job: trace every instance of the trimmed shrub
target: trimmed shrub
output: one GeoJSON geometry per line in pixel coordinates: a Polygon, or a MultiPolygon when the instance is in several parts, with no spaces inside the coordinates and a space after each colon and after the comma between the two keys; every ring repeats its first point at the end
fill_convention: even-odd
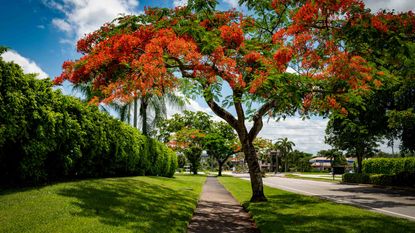
{"type": "Polygon", "coordinates": [[[407,157],[405,158],[377,158],[365,160],[363,162],[363,174],[343,174],[343,182],[358,183],[364,183],[387,186],[415,186],[415,157],[407,157]]]}
{"type": "Polygon", "coordinates": [[[363,161],[363,172],[369,174],[370,174],[370,183],[372,184],[390,186],[415,186],[415,157],[407,157],[405,158],[376,158],[363,161]]]}
{"type": "Polygon", "coordinates": [[[370,183],[370,179],[369,175],[362,173],[345,173],[344,175],[343,173],[342,180],[343,182],[352,183],[362,183],[366,184],[370,183]]]}
{"type": "Polygon", "coordinates": [[[177,166],[177,159],[175,154],[163,144],[140,134],[138,130],[102,112],[95,106],[88,105],[73,97],[63,95],[60,91],[53,91],[51,80],[37,80],[34,75],[26,75],[17,64],[4,62],[0,57],[0,184],[37,184],[49,181],[74,178],[139,175],[147,175],[172,176],[177,166]]]}
{"type": "Polygon", "coordinates": [[[395,184],[395,175],[383,174],[371,174],[369,180],[370,178],[370,184],[381,185],[386,186],[390,186],[395,184]]]}
{"type": "Polygon", "coordinates": [[[410,172],[415,173],[415,157],[408,157],[404,158],[376,158],[365,160],[363,162],[362,166],[362,170],[364,173],[383,174],[397,174],[407,172],[412,173],[410,172]]]}

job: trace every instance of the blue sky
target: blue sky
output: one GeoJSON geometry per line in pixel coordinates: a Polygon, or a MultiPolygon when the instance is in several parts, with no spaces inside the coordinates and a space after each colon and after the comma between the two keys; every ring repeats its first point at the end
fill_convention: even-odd
{"type": "MultiPolygon", "coordinates": [[[[39,72],[41,77],[54,77],[60,74],[62,63],[66,60],[75,59],[79,57],[75,50],[75,43],[81,36],[96,29],[105,22],[110,21],[121,13],[132,13],[136,14],[142,12],[145,6],[171,7],[184,4],[187,0],[162,0],[156,1],[128,0],[7,0],[0,0],[0,45],[9,47],[12,51],[2,56],[6,60],[12,60],[21,65],[27,73],[39,72]]],[[[320,118],[314,118],[305,122],[297,118],[290,118],[285,121],[276,123],[272,120],[266,124],[260,136],[274,140],[280,137],[287,137],[296,143],[298,149],[314,153],[321,149],[330,148],[323,143],[324,139],[324,131],[327,121],[320,118]]],[[[415,0],[366,0],[367,6],[376,11],[381,8],[395,9],[399,11],[415,10],[415,0]]],[[[188,108],[192,110],[200,110],[210,112],[206,105],[201,100],[192,100],[188,108]]],[[[227,9],[237,7],[237,0],[221,0],[219,9],[227,9]]],[[[65,94],[71,94],[70,87],[65,87],[65,94]]]]}

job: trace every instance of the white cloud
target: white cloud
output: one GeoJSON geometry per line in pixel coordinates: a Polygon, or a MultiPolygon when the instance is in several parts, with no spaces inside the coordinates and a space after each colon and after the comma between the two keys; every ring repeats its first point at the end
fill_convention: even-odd
{"type": "MultiPolygon", "coordinates": [[[[216,121],[221,121],[222,119],[215,115],[211,109],[208,106],[204,107],[199,102],[200,100],[187,99],[187,101],[184,107],[182,108],[175,106],[168,105],[167,108],[167,114],[168,118],[177,113],[179,114],[183,112],[185,110],[196,112],[198,111],[205,112],[212,116],[212,119],[216,121]]],[[[176,93],[176,95],[183,97],[185,96],[181,93],[176,93]]]]}
{"type": "Polygon", "coordinates": [[[239,7],[238,0],[224,0],[224,2],[228,4],[233,8],[238,8],[239,7]]]}
{"type": "Polygon", "coordinates": [[[64,20],[62,19],[58,19],[56,18],[52,20],[52,24],[60,30],[68,33],[72,32],[73,29],[72,28],[70,24],[64,20]]]}
{"type": "Polygon", "coordinates": [[[21,66],[25,74],[26,73],[34,73],[38,74],[37,78],[44,79],[50,77],[33,61],[29,59],[22,56],[15,51],[11,51],[4,52],[1,56],[5,61],[9,62],[13,62],[21,66]]]}
{"type": "Polygon", "coordinates": [[[174,0],[173,2],[173,6],[175,7],[186,6],[188,4],[188,0],[174,0]]]}
{"type": "Polygon", "coordinates": [[[52,24],[56,26],[61,30],[67,32],[72,32],[73,34],[71,39],[76,40],[87,34],[96,30],[105,23],[111,21],[122,14],[138,14],[136,8],[139,4],[138,0],[104,0],[106,1],[98,0],[63,0],[59,1],[51,0],[43,0],[43,3],[48,6],[59,11],[64,14],[64,18],[56,18],[52,20],[52,24]]]}
{"type": "Polygon", "coordinates": [[[45,26],[43,25],[37,25],[36,27],[40,29],[45,29],[45,26]]]}
{"type": "Polygon", "coordinates": [[[259,134],[259,136],[265,138],[270,139],[274,142],[279,138],[283,138],[287,137],[291,141],[292,141],[296,144],[295,149],[311,153],[315,153],[321,150],[330,148],[330,146],[324,143],[325,129],[328,121],[327,119],[317,118],[303,120],[299,117],[290,117],[283,120],[277,122],[273,119],[270,119],[268,122],[264,120],[264,125],[262,130],[259,134]]]}
{"type": "Polygon", "coordinates": [[[377,12],[378,10],[385,9],[391,10],[393,9],[397,11],[408,11],[410,10],[415,11],[415,1],[413,0],[364,0],[366,7],[370,8],[373,12],[377,12]]]}
{"type": "Polygon", "coordinates": [[[72,45],[73,43],[73,41],[69,39],[67,39],[61,38],[60,40],[59,38],[59,43],[62,44],[67,44],[72,45]]]}

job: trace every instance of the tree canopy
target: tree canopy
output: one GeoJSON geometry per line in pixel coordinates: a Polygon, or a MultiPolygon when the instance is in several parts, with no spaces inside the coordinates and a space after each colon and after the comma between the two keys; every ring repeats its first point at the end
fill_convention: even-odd
{"type": "Polygon", "coordinates": [[[157,8],[146,8],[145,14],[134,16],[123,16],[104,26],[78,41],[77,48],[84,56],[78,60],[64,63],[62,75],[55,79],[56,84],[68,79],[73,83],[87,82],[102,91],[93,101],[126,101],[135,96],[144,96],[149,93],[159,95],[171,91],[180,84],[187,95],[201,95],[214,113],[225,120],[237,133],[248,164],[253,192],[252,201],[266,200],[264,195],[261,174],[253,142],[263,126],[263,116],[277,117],[291,115],[299,111],[306,113],[311,111],[324,113],[332,109],[346,116],[349,111],[342,104],[351,102],[362,105],[362,96],[371,89],[382,85],[382,75],[365,58],[346,47],[343,35],[343,27],[359,27],[366,24],[361,18],[367,14],[372,23],[366,26],[368,30],[384,30],[381,24],[365,10],[362,1],[357,0],[337,1],[323,0],[319,1],[309,0],[301,1],[287,0],[261,1],[241,0],[240,4],[244,3],[257,14],[247,16],[234,10],[226,11],[216,11],[216,0],[190,0],[188,6],[173,9],[157,8]],[[225,86],[230,88],[231,92],[230,96],[223,96],[225,86]],[[254,125],[249,130],[246,124],[246,119],[251,119],[254,125]],[[288,66],[296,72],[287,72],[288,66]],[[234,107],[235,115],[228,109],[234,107]]]}

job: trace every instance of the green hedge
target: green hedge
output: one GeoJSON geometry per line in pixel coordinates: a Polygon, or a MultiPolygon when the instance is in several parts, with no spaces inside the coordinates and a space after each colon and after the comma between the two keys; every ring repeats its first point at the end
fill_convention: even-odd
{"type": "Polygon", "coordinates": [[[17,64],[4,62],[0,57],[0,184],[36,184],[49,181],[73,178],[137,175],[155,175],[172,177],[177,166],[177,159],[175,154],[162,143],[145,137],[137,130],[100,111],[96,106],[87,105],[74,97],[66,96],[57,91],[53,90],[50,80],[38,80],[32,75],[25,75],[17,64]]]}
{"type": "Polygon", "coordinates": [[[370,182],[371,184],[387,186],[415,186],[415,173],[413,172],[411,173],[407,172],[403,172],[395,175],[387,174],[370,174],[370,182]]]}
{"type": "Polygon", "coordinates": [[[352,183],[370,184],[386,186],[415,186],[415,174],[413,171],[412,173],[408,172],[403,172],[401,173],[392,175],[390,174],[369,174],[361,173],[363,174],[353,173],[347,173],[343,174],[343,182],[352,183]]]}
{"type": "Polygon", "coordinates": [[[369,174],[370,184],[380,185],[389,186],[393,186],[395,183],[395,175],[385,174],[371,174],[370,176],[369,174]]]}
{"type": "Polygon", "coordinates": [[[407,172],[415,172],[415,157],[407,157],[405,158],[376,158],[365,160],[363,161],[362,168],[363,173],[374,174],[390,174],[390,175],[402,173],[407,172]]]}

